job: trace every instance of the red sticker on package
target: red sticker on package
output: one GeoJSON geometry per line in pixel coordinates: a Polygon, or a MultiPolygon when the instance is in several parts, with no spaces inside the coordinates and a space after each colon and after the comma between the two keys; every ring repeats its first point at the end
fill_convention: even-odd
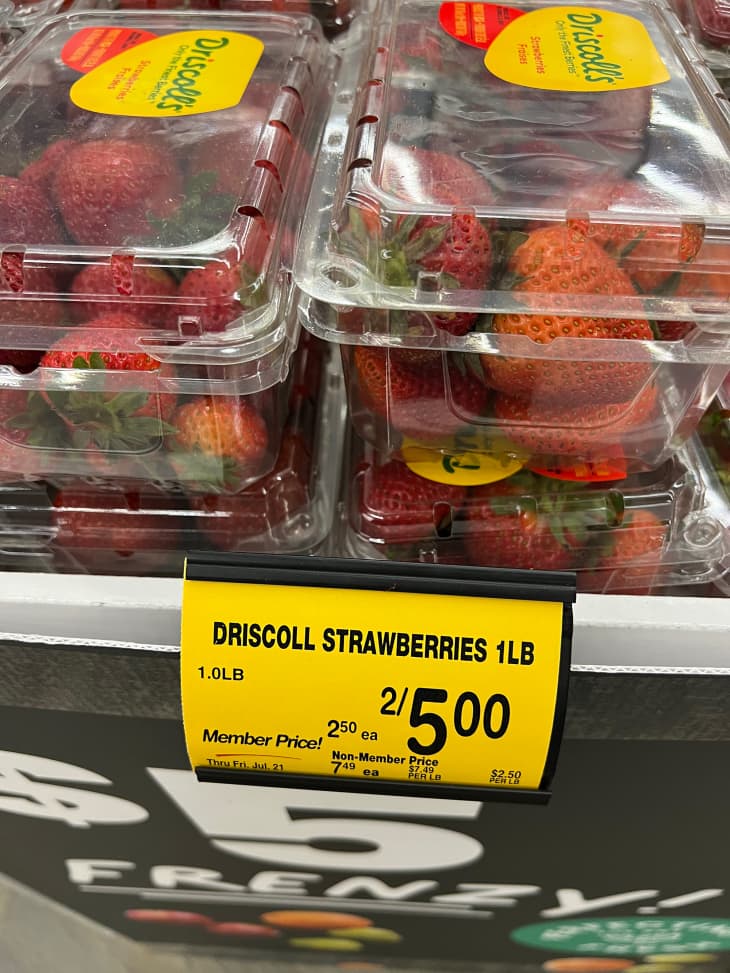
{"type": "Polygon", "coordinates": [[[550,468],[529,467],[532,471],[540,475],[554,479],[578,482],[609,482],[626,479],[628,472],[626,462],[621,458],[573,465],[557,466],[550,468]]]}
{"type": "Polygon", "coordinates": [[[475,2],[446,2],[441,4],[439,11],[439,25],[454,39],[485,51],[502,30],[510,23],[519,17],[523,16],[524,12],[510,7],[494,4],[475,2]]]}
{"type": "Polygon", "coordinates": [[[84,28],[70,38],[61,51],[61,59],[69,67],[84,75],[106,61],[141,44],[155,39],[156,35],[144,30],[109,26],[84,28]]]}

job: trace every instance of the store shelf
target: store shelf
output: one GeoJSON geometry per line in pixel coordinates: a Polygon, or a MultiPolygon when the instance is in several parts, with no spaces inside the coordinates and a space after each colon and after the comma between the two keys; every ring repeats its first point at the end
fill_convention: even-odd
{"type": "MultiPolygon", "coordinates": [[[[4,575],[0,603],[0,640],[56,645],[61,644],[120,647],[139,651],[176,652],[179,644],[181,581],[176,579],[103,577],[10,573],[4,575]]],[[[575,609],[573,667],[593,670],[683,672],[717,674],[730,674],[730,599],[701,598],[579,595],[575,609]]]]}

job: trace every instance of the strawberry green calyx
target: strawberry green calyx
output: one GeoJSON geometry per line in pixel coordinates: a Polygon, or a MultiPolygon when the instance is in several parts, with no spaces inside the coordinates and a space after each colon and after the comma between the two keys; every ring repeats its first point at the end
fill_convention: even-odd
{"type": "Polygon", "coordinates": [[[62,425],[54,428],[63,430],[55,446],[92,451],[145,453],[158,448],[165,436],[175,431],[166,421],[176,404],[176,395],[138,389],[112,391],[107,388],[50,388],[49,370],[71,370],[79,375],[90,372],[110,374],[109,385],[113,383],[112,373],[121,371],[142,373],[157,372],[160,363],[143,352],[126,352],[117,350],[117,331],[126,331],[125,338],[140,333],[138,321],[128,315],[117,313],[98,317],[87,327],[70,332],[47,351],[40,362],[43,387],[38,394],[62,425]]]}
{"type": "Polygon", "coordinates": [[[168,247],[181,246],[206,240],[226,230],[237,203],[237,198],[231,194],[215,192],[217,177],[215,172],[208,171],[198,173],[187,181],[185,188],[185,198],[172,217],[158,218],[152,213],[147,213],[147,221],[155,231],[155,240],[158,245],[168,247]]]}

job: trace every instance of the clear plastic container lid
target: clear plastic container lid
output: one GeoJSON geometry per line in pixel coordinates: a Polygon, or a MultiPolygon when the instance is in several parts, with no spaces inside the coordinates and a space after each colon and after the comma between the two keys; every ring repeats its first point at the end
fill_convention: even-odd
{"type": "Polygon", "coordinates": [[[8,0],[7,5],[10,9],[8,19],[11,26],[20,29],[27,29],[33,26],[43,19],[59,11],[64,5],[65,0],[8,0]]]}
{"type": "Polygon", "coordinates": [[[343,542],[349,555],[517,568],[577,571],[579,590],[634,593],[667,585],[698,584],[715,580],[730,568],[730,513],[701,444],[693,440],[682,452],[653,472],[605,483],[576,483],[524,471],[485,484],[469,485],[469,470],[457,471],[446,484],[418,474],[422,466],[390,458],[357,441],[353,441],[349,469],[344,476],[343,497],[346,524],[343,542]]]}
{"type": "Polygon", "coordinates": [[[300,332],[294,299],[285,315],[286,335],[254,359],[242,362],[218,360],[214,363],[163,361],[144,349],[145,334],[134,317],[123,313],[102,313],[93,318],[90,326],[74,327],[45,350],[0,348],[0,469],[12,479],[63,476],[96,476],[107,481],[141,483],[143,487],[158,482],[185,486],[189,490],[214,490],[235,494],[270,471],[276,459],[286,415],[286,384],[300,332]]]}
{"type": "Polygon", "coordinates": [[[42,483],[3,483],[0,473],[0,568],[17,570],[138,574],[180,574],[186,551],[207,550],[306,553],[318,550],[330,532],[339,478],[345,415],[341,374],[337,358],[313,340],[304,342],[294,361],[288,415],[275,464],[270,473],[235,496],[206,495],[190,496],[158,486],[136,487],[131,483],[111,484],[55,476],[42,483]]]}
{"type": "Polygon", "coordinates": [[[76,10],[88,9],[103,10],[129,9],[144,10],[185,10],[235,12],[250,12],[272,11],[280,13],[314,15],[319,20],[328,36],[338,34],[348,27],[353,18],[370,5],[366,0],[74,0],[71,9],[76,10]]]}
{"type": "Polygon", "coordinates": [[[274,344],[283,336],[273,326],[288,298],[293,250],[321,129],[328,106],[333,57],[315,18],[274,13],[162,12],[148,11],[76,12],[49,20],[12,48],[0,72],[0,281],[3,324],[17,325],[30,342],[46,329],[89,320],[100,303],[135,314],[146,326],[151,341],[178,351],[182,342],[201,356],[207,347],[232,349],[263,335],[274,344]]]}
{"type": "Polygon", "coordinates": [[[387,342],[485,350],[516,334],[557,345],[577,332],[571,320],[601,317],[589,336],[629,339],[650,356],[730,352],[730,344],[695,336],[658,351],[656,321],[694,322],[704,331],[725,332],[730,328],[730,150],[727,102],[669,8],[660,2],[609,0],[578,8],[523,1],[508,8],[479,3],[450,4],[432,0],[399,0],[382,5],[349,106],[342,93],[328,125],[296,269],[297,281],[313,301],[305,307],[305,323],[321,336],[350,343],[387,342]],[[536,315],[558,318],[552,331],[536,315]]]}

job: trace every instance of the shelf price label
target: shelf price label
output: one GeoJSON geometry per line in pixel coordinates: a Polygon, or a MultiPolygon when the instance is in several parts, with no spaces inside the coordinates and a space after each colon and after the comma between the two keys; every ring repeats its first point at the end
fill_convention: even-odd
{"type": "Polygon", "coordinates": [[[398,793],[489,797],[539,801],[547,799],[561,739],[567,694],[575,578],[569,574],[256,555],[198,555],[188,558],[184,583],[181,649],[181,687],[185,733],[190,761],[200,779],[398,793]]]}

